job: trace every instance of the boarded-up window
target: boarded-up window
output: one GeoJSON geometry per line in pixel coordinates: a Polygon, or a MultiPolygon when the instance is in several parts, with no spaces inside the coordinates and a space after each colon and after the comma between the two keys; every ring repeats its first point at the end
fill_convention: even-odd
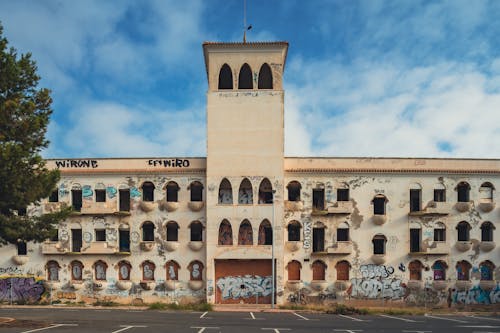
{"type": "Polygon", "coordinates": [[[438,260],[432,265],[433,273],[433,279],[438,281],[442,281],[446,280],[446,272],[447,266],[445,262],[438,260]]]}
{"type": "Polygon", "coordinates": [[[301,266],[300,262],[294,260],[294,261],[289,262],[287,266],[288,274],[288,280],[291,281],[300,280],[301,278],[301,273],[300,275],[301,270],[301,266]]]}
{"type": "Polygon", "coordinates": [[[481,276],[480,279],[489,281],[493,280],[493,272],[495,268],[495,265],[491,262],[487,260],[480,263],[479,267],[481,276]]]}
{"type": "Polygon", "coordinates": [[[106,272],[108,267],[106,263],[100,260],[94,263],[94,268],[95,280],[101,281],[105,281],[106,279],[106,272]]]}
{"type": "Polygon", "coordinates": [[[126,280],[124,281],[130,280],[130,276],[132,267],[130,263],[127,261],[123,260],[118,263],[119,275],[119,280],[126,280]]]}
{"type": "Polygon", "coordinates": [[[178,279],[178,272],[180,267],[178,263],[176,261],[170,260],[172,261],[168,261],[165,265],[166,273],[166,279],[168,280],[172,280],[177,281],[178,279]]]}
{"type": "Polygon", "coordinates": [[[233,204],[232,188],[231,184],[228,180],[228,179],[224,178],[221,182],[219,188],[218,204],[233,204]]]}
{"type": "Polygon", "coordinates": [[[142,263],[142,269],[143,281],[154,281],[155,264],[153,262],[149,261],[146,261],[142,263]]]}
{"type": "Polygon", "coordinates": [[[194,261],[189,264],[188,268],[190,272],[190,280],[195,281],[199,281],[203,280],[203,275],[202,277],[204,267],[202,263],[198,261],[194,261]]]}
{"type": "Polygon", "coordinates": [[[219,229],[218,244],[221,245],[233,245],[233,240],[232,229],[231,225],[228,220],[223,220],[220,225],[219,229]]]}
{"type": "Polygon", "coordinates": [[[350,266],[349,262],[345,261],[340,261],[335,266],[337,274],[337,280],[344,281],[345,281],[349,280],[349,276],[350,266]]]}
{"type": "Polygon", "coordinates": [[[50,281],[59,281],[59,272],[60,268],[59,264],[55,261],[52,260],[48,262],[46,266],[47,272],[47,279],[50,281]]]}
{"type": "Polygon", "coordinates": [[[71,279],[74,281],[82,281],[83,265],[80,261],[74,260],[76,261],[72,261],[70,265],[71,273],[71,279]]]}
{"type": "Polygon", "coordinates": [[[267,219],[262,221],[259,227],[258,241],[258,245],[272,245],[273,240],[272,235],[272,228],[270,223],[267,219]]]}
{"type": "Polygon", "coordinates": [[[479,192],[480,200],[484,202],[491,202],[493,199],[493,192],[494,188],[492,184],[488,182],[484,183],[483,183],[479,189],[479,192]]]}
{"type": "Polygon", "coordinates": [[[470,276],[471,264],[466,261],[461,261],[456,264],[457,275],[457,280],[469,280],[470,276]]]}
{"type": "Polygon", "coordinates": [[[239,229],[238,238],[238,245],[253,245],[253,232],[252,227],[249,221],[248,220],[244,220],[240,225],[239,229]]]}
{"type": "Polygon", "coordinates": [[[325,280],[326,265],[321,261],[317,260],[318,261],[313,262],[312,267],[313,276],[313,280],[325,280]]]}
{"type": "Polygon", "coordinates": [[[416,260],[411,262],[410,262],[409,266],[410,276],[410,280],[422,280],[422,264],[420,261],[416,260]]]}

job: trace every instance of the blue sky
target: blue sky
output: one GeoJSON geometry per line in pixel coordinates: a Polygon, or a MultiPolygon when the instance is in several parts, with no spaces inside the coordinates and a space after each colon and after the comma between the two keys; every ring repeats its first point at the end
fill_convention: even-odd
{"type": "MultiPolygon", "coordinates": [[[[500,1],[416,1],[351,1],[247,0],[247,21],[254,27],[248,34],[248,41],[287,40],[290,44],[285,73],[285,155],[290,156],[368,156],[500,158],[500,42],[500,1]]],[[[206,156],[205,103],[207,86],[201,45],[203,41],[239,41],[242,36],[243,0],[123,1],[48,1],[0,0],[0,20],[10,44],[22,52],[32,51],[42,77],[41,85],[52,89],[54,111],[48,135],[52,145],[42,154],[46,157],[93,157],[206,156]]]]}

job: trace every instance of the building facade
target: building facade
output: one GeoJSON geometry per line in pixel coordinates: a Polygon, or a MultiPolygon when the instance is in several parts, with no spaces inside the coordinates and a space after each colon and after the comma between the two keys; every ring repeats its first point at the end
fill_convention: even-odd
{"type": "Polygon", "coordinates": [[[500,249],[496,247],[500,211],[496,188],[500,186],[500,160],[395,158],[297,158],[284,156],[284,93],[282,83],[288,45],[285,41],[260,43],[204,43],[203,47],[208,81],[207,104],[207,158],[186,158],[182,157],[77,159],[48,160],[48,165],[61,171],[61,180],[51,197],[28,209],[28,214],[41,214],[59,209],[64,204],[72,206],[75,212],[58,226],[58,237],[40,244],[26,243],[0,247],[0,302],[65,301],[70,302],[108,300],[124,303],[161,301],[165,302],[256,303],[298,304],[331,302],[447,306],[466,304],[498,305],[500,301],[500,249]]]}

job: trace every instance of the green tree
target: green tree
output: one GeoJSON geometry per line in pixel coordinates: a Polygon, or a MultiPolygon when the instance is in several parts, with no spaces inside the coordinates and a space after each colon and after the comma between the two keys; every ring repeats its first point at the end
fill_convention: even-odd
{"type": "Polygon", "coordinates": [[[68,214],[68,209],[63,209],[59,212],[40,216],[29,216],[24,213],[30,204],[36,204],[43,198],[48,197],[55,188],[59,178],[59,170],[48,170],[40,154],[41,150],[47,147],[49,143],[45,137],[50,116],[52,112],[51,105],[52,101],[49,90],[44,88],[37,88],[40,78],[37,74],[37,68],[29,53],[18,55],[16,49],[8,46],[8,41],[3,35],[3,28],[0,23],[0,243],[10,243],[15,244],[19,241],[41,241],[50,237],[56,233],[55,225],[68,214]]]}

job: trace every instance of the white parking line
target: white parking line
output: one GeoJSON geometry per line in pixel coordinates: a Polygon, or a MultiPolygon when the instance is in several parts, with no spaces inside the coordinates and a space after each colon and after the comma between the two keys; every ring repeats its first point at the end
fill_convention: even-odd
{"type": "Polygon", "coordinates": [[[119,329],[115,331],[114,331],[110,333],[115,333],[122,332],[129,329],[134,328],[145,328],[148,326],[138,325],[128,325],[130,326],[124,325],[119,326],[124,328],[120,329],[119,329]]]}
{"type": "Polygon", "coordinates": [[[386,315],[382,315],[383,314],[379,315],[379,316],[388,318],[393,319],[409,322],[417,322],[417,321],[409,319],[397,317],[386,315]]]}
{"type": "Polygon", "coordinates": [[[293,314],[303,319],[304,320],[309,320],[309,319],[305,317],[294,312],[293,313],[293,314]]]}
{"type": "Polygon", "coordinates": [[[401,332],[412,333],[432,333],[432,331],[428,331],[416,330],[404,330],[401,332]]]}
{"type": "Polygon", "coordinates": [[[250,314],[252,318],[252,319],[256,319],[253,313],[251,311],[250,314]]]}
{"type": "Polygon", "coordinates": [[[208,312],[209,311],[205,312],[199,317],[202,318],[208,313],[208,312]]]}
{"type": "Polygon", "coordinates": [[[455,319],[448,318],[444,318],[430,315],[429,314],[425,314],[425,316],[430,318],[444,320],[456,322],[461,323],[468,323],[468,322],[455,319]]]}
{"type": "Polygon", "coordinates": [[[201,333],[205,331],[205,329],[219,329],[219,327],[190,327],[195,329],[199,329],[201,330],[197,331],[197,333],[201,333]]]}
{"type": "Polygon", "coordinates": [[[334,329],[334,331],[341,332],[353,333],[357,332],[361,332],[364,330],[359,330],[343,329],[334,329]]]}
{"type": "Polygon", "coordinates": [[[44,330],[48,330],[54,328],[65,326],[79,326],[76,324],[54,324],[52,325],[47,327],[30,330],[21,332],[22,333],[28,333],[40,331],[44,330]]]}
{"type": "Polygon", "coordinates": [[[345,315],[339,314],[340,317],[351,319],[351,320],[360,322],[367,321],[371,321],[369,320],[364,320],[353,317],[352,317],[345,315]]]}
{"type": "Polygon", "coordinates": [[[500,319],[495,318],[483,317],[476,316],[472,315],[468,316],[468,317],[476,319],[479,319],[493,321],[500,321],[500,319]]]}
{"type": "Polygon", "coordinates": [[[291,329],[288,328],[260,328],[263,330],[274,330],[275,333],[280,333],[280,329],[282,331],[287,330],[287,331],[291,329]]]}
{"type": "Polygon", "coordinates": [[[461,325],[456,327],[471,328],[500,328],[500,326],[496,326],[482,325],[461,325]]]}

